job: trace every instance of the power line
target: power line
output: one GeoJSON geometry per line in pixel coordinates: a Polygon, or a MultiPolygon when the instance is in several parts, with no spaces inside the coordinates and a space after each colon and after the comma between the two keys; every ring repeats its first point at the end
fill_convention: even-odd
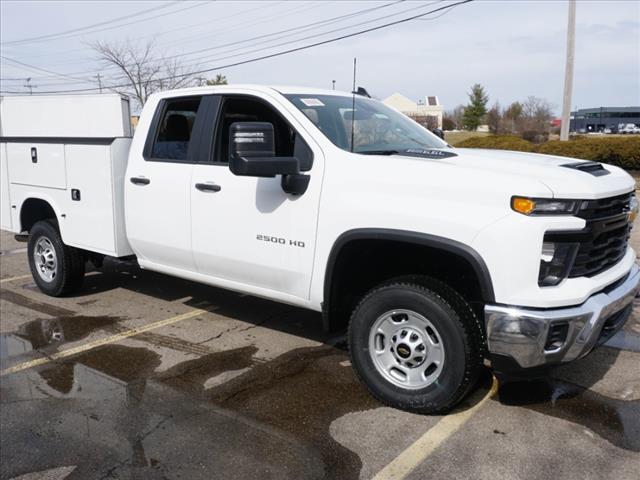
{"type": "MultiPolygon", "coordinates": [[[[346,30],[352,28],[372,23],[392,17],[408,13],[417,10],[425,8],[428,5],[421,5],[403,11],[368,20],[358,23],[315,34],[280,43],[242,52],[238,54],[219,57],[208,55],[189,60],[202,61],[219,61],[246,55],[300,42],[302,41],[325,36],[334,33],[346,30]]],[[[243,50],[245,47],[220,52],[223,54],[235,52],[239,50],[243,50]]],[[[280,39],[285,38],[292,35],[283,35],[270,41],[276,41],[280,39]]],[[[440,3],[445,0],[437,0],[428,4],[440,3]]],[[[193,68],[198,64],[192,64],[193,68]]],[[[170,59],[179,56],[173,57],[166,57],[170,59]]],[[[191,55],[192,53],[186,54],[191,55]]]]}
{"type": "MultiPolygon", "coordinates": [[[[474,0],[462,0],[455,3],[444,6],[425,12],[377,26],[325,40],[267,55],[228,64],[172,76],[153,80],[157,82],[180,78],[192,75],[196,75],[264,60],[277,57],[331,43],[379,30],[407,22],[460,5],[472,2],[474,0]]],[[[78,93],[82,92],[95,91],[96,88],[88,89],[74,89],[58,91],[53,91],[39,92],[48,94],[67,93],[78,93]]],[[[129,84],[114,85],[106,86],[104,88],[111,89],[124,88],[129,86],[129,84]]],[[[3,93],[14,94],[19,92],[4,91],[3,93]]]]}
{"type": "Polygon", "coordinates": [[[143,10],[127,15],[119,17],[106,21],[101,22],[56,33],[38,36],[3,42],[0,42],[3,46],[35,42],[53,38],[90,29],[99,26],[103,26],[109,24],[114,23],[151,12],[160,10],[179,3],[179,0],[176,0],[161,6],[143,10]]]}
{"type": "MultiPolygon", "coordinates": [[[[149,17],[125,23],[91,31],[88,33],[97,33],[109,30],[111,30],[134,24],[137,24],[146,21],[162,17],[202,6],[208,3],[207,1],[201,3],[193,5],[188,6],[180,9],[149,17]]],[[[82,32],[84,33],[73,34],[62,36],[58,36],[52,39],[48,39],[44,38],[39,40],[31,40],[29,43],[45,41],[46,40],[54,40],[67,39],[84,35],[86,35],[86,32],[82,32]]],[[[9,42],[2,45],[6,46],[9,42]]]]}
{"type": "MultiPolygon", "coordinates": [[[[279,35],[268,42],[272,42],[323,26],[342,21],[352,17],[364,15],[391,6],[402,3],[406,0],[397,0],[392,2],[378,6],[369,8],[296,27],[237,41],[170,56],[161,58],[150,58],[146,62],[183,58],[206,51],[216,50],[228,46],[238,45],[279,35]]],[[[378,21],[424,8],[434,3],[440,3],[445,0],[436,0],[425,5],[421,5],[399,12],[358,23],[311,35],[286,42],[247,51],[234,55],[219,57],[215,55],[207,55],[193,59],[197,61],[207,60],[212,61],[224,60],[283,46],[309,39],[321,37],[329,34],[378,21]]],[[[72,75],[92,75],[93,71],[73,72],[72,75]]],[[[247,47],[243,47],[220,52],[226,54],[242,50],[247,47]]],[[[86,82],[67,82],[56,85],[70,85],[74,83],[88,83],[86,82]]],[[[261,41],[247,46],[250,48],[255,45],[261,45],[265,42],[261,41]]],[[[191,63],[192,68],[199,68],[198,63],[191,63]]]]}
{"type": "MultiPolygon", "coordinates": [[[[183,30],[198,26],[205,25],[211,26],[212,21],[208,20],[209,21],[189,24],[155,33],[130,38],[133,41],[149,38],[159,37],[175,31],[183,30]]],[[[265,2],[263,5],[240,11],[230,15],[216,18],[216,22],[229,19],[250,12],[255,12],[267,8],[273,8],[274,6],[287,2],[283,1],[273,2],[265,2]]],[[[91,51],[91,48],[83,47],[84,48],[72,49],[66,49],[62,51],[23,56],[23,58],[36,58],[56,56],[61,55],[65,55],[72,52],[78,52],[91,51]]],[[[48,64],[49,66],[73,64],[78,62],[76,60],[69,62],[61,62],[50,64],[48,64]]]]}
{"type": "Polygon", "coordinates": [[[65,78],[69,78],[75,80],[80,80],[84,83],[92,83],[85,80],[87,79],[83,79],[69,75],[60,73],[45,69],[22,62],[2,55],[0,55],[0,59],[1,58],[8,62],[17,64],[32,70],[37,71],[45,72],[58,77],[65,78]]]}

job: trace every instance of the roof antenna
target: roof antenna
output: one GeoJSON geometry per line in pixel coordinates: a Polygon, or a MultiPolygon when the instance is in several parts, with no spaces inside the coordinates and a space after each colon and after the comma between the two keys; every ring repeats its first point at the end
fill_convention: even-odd
{"type": "Polygon", "coordinates": [[[354,57],[353,66],[353,78],[352,101],[352,110],[351,117],[352,115],[351,124],[351,152],[354,153],[354,132],[355,110],[355,106],[356,84],[356,57],[354,57]]]}

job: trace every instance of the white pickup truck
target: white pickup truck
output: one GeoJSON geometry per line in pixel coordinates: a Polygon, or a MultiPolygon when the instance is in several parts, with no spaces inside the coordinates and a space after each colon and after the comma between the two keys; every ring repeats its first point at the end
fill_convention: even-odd
{"type": "Polygon", "coordinates": [[[28,258],[35,282],[48,296],[68,295],[81,286],[87,260],[99,267],[104,256],[133,257],[147,269],[320,311],[327,329],[349,327],[348,340],[353,367],[374,396],[391,406],[424,413],[446,412],[472,389],[485,363],[502,373],[526,373],[581,357],[612,336],[628,319],[640,279],[635,253],[627,243],[637,208],[633,179],[618,167],[566,158],[513,152],[456,149],[400,113],[366,96],[305,88],[238,86],[185,89],[155,94],[146,102],[134,136],[130,128],[128,103],[118,95],[3,97],[1,111],[2,228],[28,237],[28,258]]]}

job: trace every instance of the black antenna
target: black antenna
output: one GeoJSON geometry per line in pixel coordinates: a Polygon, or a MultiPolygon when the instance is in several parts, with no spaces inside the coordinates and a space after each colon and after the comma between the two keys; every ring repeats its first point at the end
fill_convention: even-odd
{"type": "Polygon", "coordinates": [[[352,101],[352,110],[351,117],[352,115],[351,124],[351,152],[355,151],[354,150],[354,132],[355,110],[355,106],[356,84],[356,59],[354,56],[353,71],[353,78],[352,101]]]}

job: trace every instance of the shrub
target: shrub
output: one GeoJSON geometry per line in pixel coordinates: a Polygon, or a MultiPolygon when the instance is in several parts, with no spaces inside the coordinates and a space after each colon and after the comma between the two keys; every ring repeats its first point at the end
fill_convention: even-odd
{"type": "Polygon", "coordinates": [[[536,150],[539,153],[569,157],[606,163],[622,167],[628,169],[640,169],[640,137],[627,137],[589,138],[579,137],[578,139],[567,142],[555,141],[548,142],[537,147],[536,150]]]}
{"type": "Polygon", "coordinates": [[[549,132],[527,131],[522,132],[522,138],[527,141],[537,144],[541,144],[549,140],[549,132]]]}
{"type": "Polygon", "coordinates": [[[466,148],[498,149],[531,152],[589,160],[615,165],[627,169],[640,169],[640,136],[610,137],[578,137],[573,140],[566,142],[555,140],[537,145],[515,136],[488,136],[470,138],[456,144],[457,147],[466,148]]]}
{"type": "Polygon", "coordinates": [[[458,143],[454,146],[462,148],[474,148],[497,149],[531,152],[535,146],[531,143],[519,137],[504,135],[497,135],[495,136],[475,137],[469,138],[458,143]]]}

